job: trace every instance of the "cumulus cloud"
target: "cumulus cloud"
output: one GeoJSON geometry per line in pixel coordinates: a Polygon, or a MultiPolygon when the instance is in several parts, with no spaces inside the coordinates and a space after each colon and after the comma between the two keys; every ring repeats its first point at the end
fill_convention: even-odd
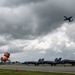
{"type": "Polygon", "coordinates": [[[23,40],[25,39],[22,40],[22,39],[15,40],[11,39],[13,40],[8,40],[9,43],[7,45],[3,46],[1,46],[0,51],[1,49],[1,53],[6,52],[6,51],[13,54],[11,54],[11,59],[14,61],[18,60],[22,61],[31,60],[38,60],[40,58],[45,58],[47,60],[52,60],[56,57],[62,57],[63,59],[67,58],[65,59],[74,59],[75,57],[75,45],[74,38],[72,38],[67,34],[70,33],[69,28],[70,26],[74,26],[74,23],[69,25],[68,23],[64,23],[63,25],[55,30],[51,33],[47,34],[48,35],[38,37],[35,39],[25,40],[27,39],[23,40]],[[18,56],[23,55],[20,57],[18,56]]]}
{"type": "Polygon", "coordinates": [[[73,16],[73,20],[75,16],[74,4],[75,2],[74,0],[69,1],[71,0],[55,0],[57,1],[53,0],[0,0],[0,52],[3,53],[7,51],[8,52],[13,53],[11,57],[12,59],[16,60],[17,58],[19,59],[22,57],[17,57],[16,59],[16,55],[20,55],[20,53],[23,54],[22,59],[22,60],[26,58],[26,60],[35,60],[41,58],[39,57],[43,57],[47,59],[50,57],[50,60],[52,57],[52,59],[56,57],[60,57],[60,56],[64,58],[74,58],[75,41],[74,37],[75,38],[74,34],[75,30],[74,31],[75,25],[74,27],[75,21],[74,19],[72,23],[70,23],[67,21],[65,21],[65,24],[63,20],[65,18],[62,16],[68,16],[66,17],[73,16]],[[69,55],[71,54],[72,56],[69,55]]]}

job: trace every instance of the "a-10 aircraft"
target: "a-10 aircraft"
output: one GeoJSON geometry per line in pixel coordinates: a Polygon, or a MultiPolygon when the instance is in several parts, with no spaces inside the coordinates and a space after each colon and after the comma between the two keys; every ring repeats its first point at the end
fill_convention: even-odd
{"type": "Polygon", "coordinates": [[[70,22],[74,21],[73,20],[72,16],[70,17],[68,17],[64,16],[65,20],[64,18],[64,21],[68,20],[70,22]]]}
{"type": "Polygon", "coordinates": [[[24,64],[28,65],[32,64],[36,66],[48,64],[52,66],[57,66],[55,65],[64,64],[62,65],[66,66],[66,64],[71,64],[69,65],[74,66],[75,64],[75,60],[71,60],[67,59],[62,60],[62,58],[55,58],[55,60],[53,61],[46,61],[43,59],[41,59],[37,61],[29,61],[21,63],[24,64]]]}

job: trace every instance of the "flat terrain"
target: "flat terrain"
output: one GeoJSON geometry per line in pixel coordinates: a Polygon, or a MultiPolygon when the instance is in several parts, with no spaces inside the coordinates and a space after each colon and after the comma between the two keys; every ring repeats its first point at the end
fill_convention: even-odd
{"type": "Polygon", "coordinates": [[[0,69],[0,75],[75,75],[75,74],[69,73],[61,73],[49,72],[43,72],[31,71],[19,70],[20,71],[10,70],[4,69],[6,70],[0,69]]]}
{"type": "Polygon", "coordinates": [[[75,65],[74,67],[68,66],[67,67],[61,66],[54,66],[56,67],[52,66],[53,67],[49,66],[32,66],[20,65],[0,65],[0,69],[10,69],[17,70],[15,69],[22,70],[31,71],[35,71],[48,72],[64,72],[75,73],[75,65]]]}

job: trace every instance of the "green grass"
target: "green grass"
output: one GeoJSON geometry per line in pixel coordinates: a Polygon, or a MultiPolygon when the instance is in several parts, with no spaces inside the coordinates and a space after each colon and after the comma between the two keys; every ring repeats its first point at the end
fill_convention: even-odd
{"type": "Polygon", "coordinates": [[[0,75],[75,75],[75,74],[67,73],[59,73],[47,72],[42,72],[32,71],[28,71],[20,70],[16,72],[15,70],[4,70],[0,69],[0,75]]]}

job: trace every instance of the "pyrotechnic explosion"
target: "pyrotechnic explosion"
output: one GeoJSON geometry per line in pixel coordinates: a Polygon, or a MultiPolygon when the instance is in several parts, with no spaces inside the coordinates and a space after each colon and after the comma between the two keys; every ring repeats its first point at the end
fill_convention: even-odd
{"type": "Polygon", "coordinates": [[[10,60],[8,58],[10,57],[10,53],[6,52],[5,52],[3,57],[1,57],[1,58],[2,63],[6,63],[5,62],[10,60]]]}

